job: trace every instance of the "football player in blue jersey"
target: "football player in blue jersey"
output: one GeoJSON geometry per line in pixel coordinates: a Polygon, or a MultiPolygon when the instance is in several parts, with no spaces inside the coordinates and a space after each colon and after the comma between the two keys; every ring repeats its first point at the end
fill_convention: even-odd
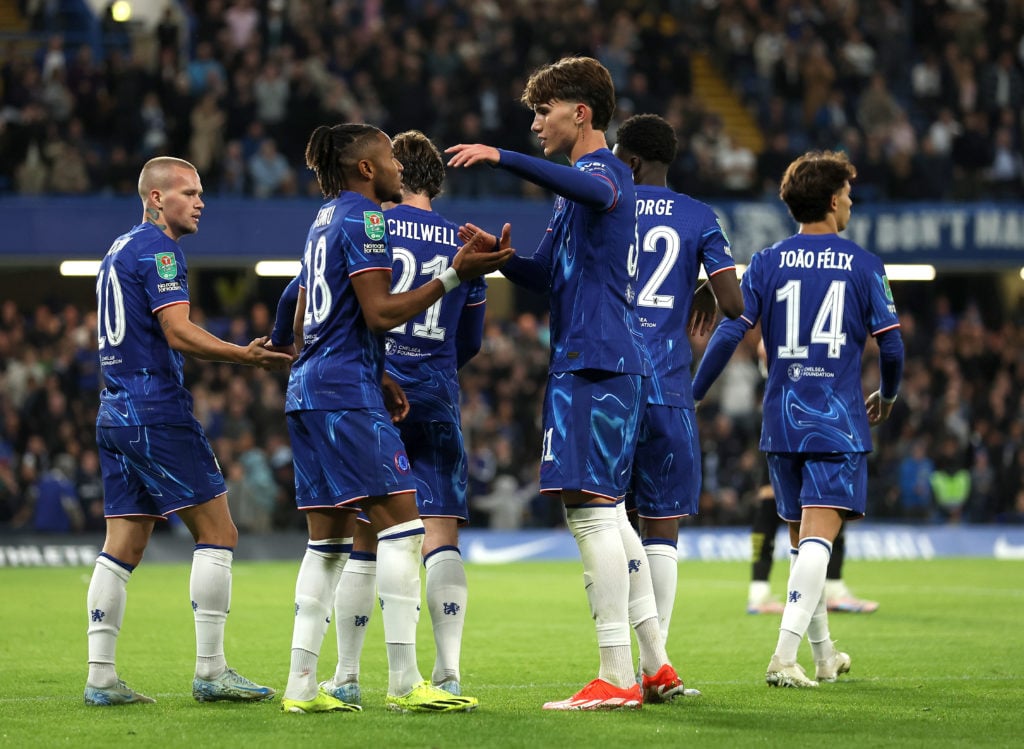
{"type": "MultiPolygon", "coordinates": [[[[462,434],[457,370],[480,350],[485,316],[486,282],[481,277],[454,289],[413,319],[389,331],[385,340],[386,371],[405,392],[410,412],[398,425],[416,479],[416,501],[425,529],[422,552],[426,574],[426,597],[434,634],[436,653],[431,683],[455,695],[461,694],[460,655],[467,599],[467,581],[459,545],[459,525],[468,521],[467,489],[468,469],[462,434]]],[[[393,137],[394,155],[403,166],[401,203],[385,209],[384,216],[391,240],[394,263],[391,293],[400,293],[427,283],[448,268],[458,248],[458,226],[434,211],[431,203],[441,192],[446,170],[439,151],[422,132],[408,131],[393,137]]],[[[324,686],[344,702],[360,702],[359,661],[368,621],[375,606],[376,542],[365,523],[359,523],[351,556],[342,573],[334,605],[339,658],[333,681],[324,686]]]]}
{"type": "Polygon", "coordinates": [[[186,260],[177,241],[197,231],[204,205],[200,178],[193,164],[173,157],[158,157],[144,164],[137,183],[144,210],[143,221],[114,242],[101,263],[96,282],[99,359],[104,382],[97,419],[97,440],[103,476],[106,537],[87,592],[89,669],[84,696],[86,705],[101,706],[154,701],[128,687],[117,675],[114,654],[126,604],[126,585],[141,560],[156,522],[176,513],[196,540],[189,588],[196,629],[197,655],[193,694],[197,701],[260,701],[272,698],[275,690],[251,682],[227,666],[224,653],[224,630],[230,603],[232,558],[239,535],[230,515],[224,479],[202,428],[193,415],[193,399],[183,383],[183,356],[284,370],[293,357],[265,349],[266,338],[257,338],[244,347],[225,342],[191,322],[186,260]]]}
{"type": "MultiPolygon", "coordinates": [[[[546,710],[636,709],[642,706],[644,692],[668,696],[684,687],[668,659],[660,631],[650,576],[640,539],[628,521],[624,504],[640,422],[652,370],[636,311],[638,253],[635,192],[629,168],[608,150],[605,133],[616,105],[614,87],[608,70],[593,58],[573,57],[540,68],[530,76],[521,99],[535,114],[532,126],[546,156],[568,156],[571,167],[481,144],[460,144],[447,149],[453,168],[484,164],[504,169],[558,195],[546,234],[532,258],[513,257],[502,271],[512,281],[549,296],[552,351],[544,404],[540,478],[541,492],[560,498],[582,558],[586,591],[596,625],[600,659],[599,675],[569,699],[544,704],[546,710]],[[631,656],[631,622],[639,640],[642,686],[636,683],[631,656]]],[[[507,248],[512,240],[507,223],[498,238],[469,223],[460,229],[464,242],[481,234],[498,247],[507,248]]]]}
{"type": "Polygon", "coordinates": [[[765,676],[769,686],[816,687],[820,681],[831,682],[850,669],[850,655],[837,650],[830,637],[824,584],[833,543],[844,521],[862,518],[866,509],[867,455],[872,449],[870,427],[888,419],[896,398],[903,368],[903,347],[897,314],[883,264],[878,257],[838,235],[849,223],[852,205],[850,182],[857,173],[843,153],[809,152],[790,164],[783,177],[779,194],[799,226],[798,233],[754,255],[741,283],[745,308],[739,319],[723,321],[712,335],[693,382],[693,396],[699,403],[747,330],[760,321],[768,372],[764,396],[760,447],[765,453],[779,516],[789,524],[791,544],[798,552],[791,568],[778,642],[765,676]],[[875,337],[879,347],[880,387],[864,399],[861,382],[862,356],[868,334],[875,337]],[[798,648],[806,633],[817,668],[812,680],[797,662],[798,648]]]}
{"type": "Polygon", "coordinates": [[[463,282],[500,268],[514,252],[510,249],[478,251],[480,242],[467,243],[431,281],[407,291],[391,294],[392,249],[381,203],[401,201],[401,164],[394,158],[391,139],[375,127],[360,123],[316,127],[307,144],[306,159],[328,201],[319,209],[307,236],[299,279],[294,328],[299,355],[291,371],[286,399],[286,412],[294,459],[297,502],[306,515],[310,540],[297,577],[290,672],[282,703],[284,711],[302,713],[359,710],[359,706],[338,699],[316,680],[317,661],[341,572],[351,548],[357,510],[365,511],[377,540],[378,582],[389,661],[388,708],[399,711],[445,711],[474,709],[477,699],[452,695],[422,679],[417,665],[415,639],[420,601],[419,563],[425,528],[416,508],[416,480],[395,422],[406,416],[410,406],[400,388],[384,373],[385,333],[429,309],[463,282]]]}
{"type": "Polygon", "coordinates": [[[743,310],[743,301],[729,244],[718,217],[708,205],[667,188],[667,172],[677,152],[677,136],[670,123],[655,114],[630,116],[618,129],[614,154],[630,167],[636,187],[639,251],[639,287],[637,305],[641,327],[653,364],[652,385],[641,424],[634,462],[630,501],[635,506],[640,534],[651,573],[663,639],[667,640],[677,586],[679,518],[697,514],[702,481],[701,456],[691,385],[692,354],[687,332],[697,332],[691,324],[691,307],[701,264],[705,270],[719,308],[728,318],[736,318],[743,310]]]}

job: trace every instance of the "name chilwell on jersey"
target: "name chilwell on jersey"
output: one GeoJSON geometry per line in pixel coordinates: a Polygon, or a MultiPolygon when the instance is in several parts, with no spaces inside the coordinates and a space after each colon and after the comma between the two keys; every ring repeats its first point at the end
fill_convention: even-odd
{"type": "Polygon", "coordinates": [[[389,234],[393,242],[398,238],[404,238],[441,244],[453,247],[459,247],[455,230],[447,226],[388,218],[387,221],[389,234]]]}

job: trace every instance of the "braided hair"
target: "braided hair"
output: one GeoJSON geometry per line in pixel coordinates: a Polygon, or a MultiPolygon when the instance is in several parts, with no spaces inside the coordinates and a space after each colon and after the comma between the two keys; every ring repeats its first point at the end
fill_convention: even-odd
{"type": "Polygon", "coordinates": [[[360,157],[359,146],[382,131],[370,124],[346,123],[332,126],[321,125],[314,130],[307,144],[305,155],[306,164],[315,174],[323,196],[327,198],[336,198],[347,188],[346,175],[354,168],[360,157]]]}

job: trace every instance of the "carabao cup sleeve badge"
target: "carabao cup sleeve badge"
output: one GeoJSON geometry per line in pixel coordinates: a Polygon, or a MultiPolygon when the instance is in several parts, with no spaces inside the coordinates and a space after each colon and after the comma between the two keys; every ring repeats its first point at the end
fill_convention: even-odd
{"type": "Polygon", "coordinates": [[[363,211],[364,221],[364,227],[367,237],[372,240],[378,241],[384,237],[385,229],[384,218],[382,212],[376,211],[363,211]]]}
{"type": "Polygon", "coordinates": [[[173,253],[164,252],[155,255],[155,259],[159,276],[164,279],[174,279],[177,275],[177,266],[176,259],[173,253]]]}

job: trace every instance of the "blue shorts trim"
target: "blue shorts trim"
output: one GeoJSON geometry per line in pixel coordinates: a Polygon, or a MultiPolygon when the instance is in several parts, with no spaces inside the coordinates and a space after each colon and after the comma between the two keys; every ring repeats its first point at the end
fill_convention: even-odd
{"type": "Polygon", "coordinates": [[[799,522],[804,508],[814,507],[836,509],[851,520],[862,518],[865,514],[867,494],[867,453],[766,453],[770,481],[774,491],[778,515],[787,522],[799,522]]]}
{"type": "Polygon", "coordinates": [[[96,433],[103,483],[105,517],[150,517],[162,519],[180,510],[213,500],[227,491],[222,473],[199,421],[188,423],[139,426],[97,427],[96,433]]]}

